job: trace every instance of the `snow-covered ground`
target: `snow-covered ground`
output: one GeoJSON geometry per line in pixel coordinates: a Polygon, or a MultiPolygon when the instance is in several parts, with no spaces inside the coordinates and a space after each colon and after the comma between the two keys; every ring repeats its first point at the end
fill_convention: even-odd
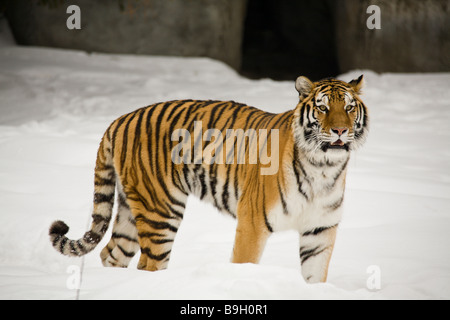
{"type": "Polygon", "coordinates": [[[243,78],[222,63],[204,58],[177,58],[95,54],[73,51],[15,46],[3,26],[0,38],[0,299],[75,299],[121,299],[125,298],[172,299],[450,299],[450,135],[450,74],[377,74],[367,70],[351,72],[340,77],[348,81],[364,72],[367,84],[363,97],[371,116],[371,131],[366,145],[352,156],[347,182],[344,217],[339,229],[327,284],[308,285],[301,278],[297,235],[294,231],[275,234],[270,238],[260,265],[236,265],[229,263],[234,239],[235,221],[196,199],[190,200],[172,252],[168,270],[151,273],[137,270],[137,256],[128,269],[103,268],[98,254],[110,237],[105,237],[96,250],[82,259],[63,257],[50,246],[47,227],[58,218],[70,224],[69,238],[79,238],[88,227],[92,203],[93,175],[97,146],[109,123],[120,115],[155,102],[182,98],[235,100],[273,112],[282,112],[296,106],[297,96],[293,82],[254,81],[243,78]],[[82,272],[81,287],[76,291],[78,271],[82,272]]]}

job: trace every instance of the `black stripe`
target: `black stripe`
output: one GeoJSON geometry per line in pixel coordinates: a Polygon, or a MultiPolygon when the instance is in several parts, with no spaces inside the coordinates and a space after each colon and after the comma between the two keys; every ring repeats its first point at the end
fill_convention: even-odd
{"type": "Polygon", "coordinates": [[[231,106],[234,107],[234,110],[230,118],[231,120],[231,122],[228,128],[234,128],[234,125],[236,121],[237,117],[238,114],[241,109],[236,105],[231,106]]]}
{"type": "Polygon", "coordinates": [[[205,173],[205,169],[199,165],[197,165],[201,168],[200,173],[198,176],[200,181],[201,187],[201,192],[200,199],[202,200],[206,195],[208,191],[207,185],[205,181],[206,176],[205,173]]]}
{"type": "Polygon", "coordinates": [[[82,255],[86,253],[87,253],[87,251],[83,244],[81,240],[77,240],[76,243],[78,247],[78,248],[81,253],[80,255],[82,255]]]}
{"type": "Polygon", "coordinates": [[[274,115],[269,113],[266,113],[262,112],[259,117],[260,117],[254,125],[255,126],[249,127],[256,130],[260,128],[260,127],[264,128],[264,126],[261,126],[261,124],[264,120],[266,122],[271,120],[272,119],[274,115]]]}
{"type": "Polygon", "coordinates": [[[303,191],[302,187],[302,183],[301,179],[300,174],[297,167],[297,161],[298,163],[297,157],[296,148],[294,148],[294,157],[292,165],[296,179],[297,184],[299,193],[302,194],[309,202],[309,198],[307,194],[303,191]]]}
{"type": "Polygon", "coordinates": [[[273,230],[269,222],[268,221],[266,211],[266,205],[265,190],[263,190],[263,212],[265,224],[268,230],[269,230],[272,234],[273,230]]]}
{"type": "Polygon", "coordinates": [[[365,105],[361,104],[362,107],[362,111],[363,127],[367,127],[368,123],[367,108],[366,109],[365,105]]]}
{"type": "MultiPolygon", "coordinates": [[[[148,159],[152,159],[153,155],[154,148],[153,141],[153,127],[151,121],[154,112],[159,104],[157,105],[152,105],[149,109],[145,122],[146,128],[146,133],[148,138],[147,141],[147,145],[148,159]]],[[[153,166],[151,166],[150,169],[153,174],[154,174],[153,166]]],[[[143,168],[142,164],[140,168],[143,168]]]]}
{"type": "Polygon", "coordinates": [[[360,111],[362,111],[359,105],[360,104],[357,104],[355,110],[356,108],[356,112],[355,123],[357,124],[357,128],[360,129],[361,126],[360,121],[361,123],[361,118],[362,112],[360,111]]]}
{"type": "Polygon", "coordinates": [[[310,130],[305,128],[303,131],[304,139],[304,140],[309,143],[312,142],[313,138],[313,130],[310,130]]]}
{"type": "Polygon", "coordinates": [[[303,104],[300,110],[300,115],[299,124],[301,127],[304,126],[304,115],[306,107],[306,106],[307,105],[303,104]]]}
{"type": "MultiPolygon", "coordinates": [[[[316,161],[313,159],[308,157],[307,159],[308,163],[315,167],[320,168],[325,166],[325,165],[329,166],[332,164],[330,163],[329,165],[329,159],[326,159],[325,162],[320,161],[316,161]]],[[[325,150],[323,145],[322,144],[322,150],[326,151],[326,147],[325,150]]]]}
{"type": "Polygon", "coordinates": [[[136,115],[136,113],[131,113],[129,118],[127,118],[127,122],[126,122],[123,134],[122,146],[122,150],[120,160],[121,166],[124,167],[125,165],[126,158],[127,154],[128,138],[128,134],[129,126],[132,121],[136,115]]]}
{"type": "MultiPolygon", "coordinates": [[[[171,167],[171,174],[172,184],[181,192],[187,196],[188,194],[183,186],[181,182],[181,178],[179,173],[178,170],[177,171],[173,165],[171,167]]],[[[186,168],[186,166],[184,166],[183,169],[186,168]]]]}
{"type": "Polygon", "coordinates": [[[163,244],[175,241],[172,239],[156,239],[150,238],[150,241],[155,244],[163,244]]]}
{"type": "Polygon", "coordinates": [[[280,183],[279,182],[277,178],[278,191],[280,196],[281,205],[282,203],[283,213],[286,215],[288,215],[287,205],[285,200],[283,196],[283,194],[280,183]]]}
{"type": "MultiPolygon", "coordinates": [[[[115,260],[115,261],[119,261],[118,260],[112,253],[112,252],[114,248],[112,250],[109,246],[105,247],[107,248],[109,255],[109,257],[115,260]]],[[[111,261],[107,261],[110,263],[114,266],[116,266],[119,264],[115,263],[111,263],[111,261]]]]}
{"type": "Polygon", "coordinates": [[[58,242],[63,236],[59,235],[56,235],[54,238],[52,244],[54,248],[55,246],[55,249],[58,242]]]}
{"type": "Polygon", "coordinates": [[[218,166],[216,165],[210,165],[209,173],[210,181],[210,187],[211,195],[213,196],[214,202],[215,207],[219,209],[220,210],[222,210],[222,208],[219,204],[216,197],[217,193],[216,191],[217,181],[217,170],[218,166]]]}
{"type": "Polygon", "coordinates": [[[115,186],[115,179],[113,178],[103,178],[99,176],[96,172],[95,177],[94,186],[115,186]]]}
{"type": "Polygon", "coordinates": [[[229,164],[227,167],[226,175],[226,179],[225,183],[223,187],[222,198],[222,202],[224,206],[224,209],[234,217],[235,217],[235,215],[231,210],[229,206],[229,189],[228,191],[230,178],[231,167],[229,164]]]}
{"type": "MultiPolygon", "coordinates": [[[[309,164],[313,165],[312,166],[320,168],[325,166],[330,167],[334,167],[341,163],[342,161],[338,160],[340,161],[333,162],[329,160],[331,159],[325,159],[325,161],[323,162],[319,160],[320,161],[315,161],[314,159],[310,158],[307,159],[307,160],[309,164]]],[[[327,144],[322,144],[322,149],[326,150],[329,146],[328,142],[327,144]]]]}
{"type": "Polygon", "coordinates": [[[306,171],[305,170],[301,161],[298,157],[298,154],[297,146],[295,146],[294,151],[297,155],[295,158],[296,162],[296,164],[301,171],[305,179],[308,183],[310,183],[309,178],[306,171]]]}
{"type": "Polygon", "coordinates": [[[341,196],[338,200],[331,204],[326,206],[325,209],[329,209],[327,210],[332,211],[336,210],[341,207],[342,204],[344,199],[344,196],[341,196]]]}
{"type": "Polygon", "coordinates": [[[169,140],[168,133],[166,132],[164,133],[163,142],[163,148],[162,157],[164,157],[164,164],[163,162],[164,168],[164,173],[167,177],[168,173],[168,166],[172,159],[171,158],[171,152],[167,151],[168,143],[165,142],[169,140]]]}
{"type": "Polygon", "coordinates": [[[253,129],[255,129],[254,123],[257,121],[260,121],[260,118],[264,118],[265,114],[263,111],[256,109],[258,110],[254,110],[254,113],[257,113],[251,121],[252,122],[247,122],[247,124],[246,128],[253,129]]]}
{"type": "Polygon", "coordinates": [[[172,192],[171,194],[168,189],[166,184],[165,184],[164,180],[160,180],[162,181],[159,181],[160,186],[163,190],[166,196],[171,203],[178,206],[185,207],[185,203],[179,200],[172,196],[172,192]]]}
{"type": "Polygon", "coordinates": [[[355,134],[355,140],[359,139],[363,134],[364,132],[364,128],[363,130],[355,131],[354,136],[355,134]]]}
{"type": "MultiPolygon", "coordinates": [[[[266,118],[264,122],[265,123],[260,126],[264,129],[268,129],[269,127],[270,122],[275,118],[276,118],[277,114],[268,113],[266,118]]],[[[270,130],[269,131],[270,133],[270,130]]]]}
{"type": "Polygon", "coordinates": [[[151,220],[147,218],[143,215],[142,214],[138,214],[135,219],[136,221],[140,221],[145,223],[147,224],[154,229],[160,230],[167,229],[173,232],[177,232],[178,230],[177,228],[166,222],[162,222],[151,220]]]}
{"type": "Polygon", "coordinates": [[[64,252],[64,248],[66,243],[68,240],[68,238],[67,237],[63,237],[60,243],[60,252],[62,253],[64,252]]]}
{"type": "MultiPolygon", "coordinates": [[[[183,100],[179,101],[171,101],[178,104],[174,105],[172,109],[167,118],[167,122],[169,122],[172,117],[177,110],[185,104],[190,103],[188,102],[193,102],[193,100],[183,100]]],[[[186,106],[183,107],[187,108],[186,106]]],[[[183,110],[179,111],[182,112],[183,110]]]]}
{"type": "MultiPolygon", "coordinates": [[[[170,122],[170,126],[168,131],[172,134],[176,125],[178,124],[180,118],[183,113],[187,113],[190,108],[189,108],[182,103],[178,105],[176,109],[179,109],[179,111],[170,122]]],[[[175,140],[174,142],[176,142],[175,140]]]]}
{"type": "Polygon", "coordinates": [[[102,236],[92,231],[89,231],[84,234],[83,239],[86,243],[93,244],[97,244],[101,241],[102,237],[102,236]]]}
{"type": "MultiPolygon", "coordinates": [[[[256,112],[257,113],[261,112],[261,110],[255,108],[254,107],[252,111],[251,109],[251,111],[247,113],[246,118],[247,116],[245,123],[249,123],[249,125],[247,125],[247,128],[251,128],[250,121],[250,120],[253,116],[256,112]]],[[[257,118],[253,119],[251,120],[253,121],[257,120],[255,119],[257,118]]]]}
{"type": "Polygon", "coordinates": [[[113,171],[106,174],[109,176],[109,179],[114,179],[114,172],[115,168],[111,165],[108,165],[104,163],[98,163],[96,166],[95,170],[98,171],[113,171]]]}
{"type": "Polygon", "coordinates": [[[319,227],[314,229],[303,233],[302,236],[315,236],[327,230],[334,228],[338,226],[338,224],[336,224],[331,226],[327,226],[319,227]]]}
{"type": "Polygon", "coordinates": [[[193,127],[193,122],[198,119],[197,118],[197,117],[199,115],[194,112],[202,105],[203,101],[195,101],[195,103],[191,106],[188,108],[186,108],[188,112],[184,116],[184,118],[181,127],[188,130],[188,131],[192,132],[193,127]],[[188,121],[190,125],[189,126],[187,125],[188,121]],[[192,128],[189,127],[191,127],[192,125],[192,128]]]}
{"type": "Polygon", "coordinates": [[[338,179],[344,171],[348,163],[349,159],[349,156],[347,159],[339,170],[337,174],[333,177],[333,182],[328,188],[329,190],[333,189],[338,179]]]}
{"type": "Polygon", "coordinates": [[[239,179],[238,173],[239,165],[236,164],[235,166],[234,173],[234,192],[236,201],[240,200],[239,199],[239,179]]]}
{"type": "Polygon", "coordinates": [[[70,242],[69,240],[70,250],[71,253],[79,256],[80,254],[77,250],[75,246],[75,241],[71,240],[70,242]]]}
{"type": "Polygon", "coordinates": [[[112,156],[114,156],[115,147],[114,149],[116,138],[118,131],[127,117],[133,113],[131,113],[129,114],[124,115],[117,120],[117,126],[116,126],[112,135],[112,156]]]}
{"type": "Polygon", "coordinates": [[[302,250],[305,248],[303,247],[300,248],[300,252],[301,264],[305,263],[309,258],[313,257],[318,255],[327,249],[329,247],[324,247],[323,249],[319,250],[320,246],[318,246],[314,248],[309,250],[302,250]]]}
{"type": "MultiPolygon", "coordinates": [[[[182,170],[183,172],[183,176],[185,183],[186,183],[188,188],[190,192],[193,192],[191,185],[189,181],[189,174],[190,172],[187,166],[183,166],[182,170]]],[[[199,167],[202,165],[198,165],[199,167]]],[[[195,169],[197,166],[193,168],[195,169]]]]}
{"type": "Polygon", "coordinates": [[[141,140],[141,130],[142,120],[145,113],[146,111],[147,113],[148,109],[141,109],[135,128],[134,136],[134,140],[132,152],[133,155],[137,154],[137,150],[141,140]]]}
{"type": "Polygon", "coordinates": [[[293,111],[289,111],[282,114],[276,115],[279,116],[277,120],[271,126],[271,128],[277,128],[281,127],[281,123],[282,125],[286,120],[288,118],[293,114],[293,111]]]}
{"type": "Polygon", "coordinates": [[[104,203],[102,202],[107,202],[111,204],[114,202],[114,193],[109,194],[95,193],[94,196],[94,203],[97,204],[104,203]]]}
{"type": "Polygon", "coordinates": [[[154,204],[157,204],[159,198],[153,186],[152,180],[150,177],[145,164],[143,163],[144,156],[142,156],[143,151],[141,145],[138,147],[139,151],[138,154],[141,155],[137,157],[139,168],[141,175],[144,189],[148,194],[150,198],[149,200],[145,197],[138,193],[137,194],[138,200],[142,202],[147,211],[151,211],[151,207],[149,201],[154,204]]]}
{"type": "Polygon", "coordinates": [[[316,117],[314,115],[315,110],[311,105],[307,104],[305,109],[306,113],[305,112],[306,118],[306,126],[310,128],[311,128],[315,125],[316,121],[316,117]]]}
{"type": "Polygon", "coordinates": [[[216,123],[220,118],[220,116],[224,111],[226,107],[229,107],[230,103],[231,102],[224,102],[218,104],[213,107],[209,114],[209,120],[208,124],[207,129],[214,128],[216,123]],[[219,112],[219,113],[216,117],[215,115],[218,110],[219,112]]]}
{"type": "Polygon", "coordinates": [[[314,114],[317,111],[313,108],[312,108],[308,105],[307,107],[308,111],[306,115],[307,115],[307,118],[308,122],[306,123],[306,127],[309,128],[313,128],[318,127],[318,123],[317,119],[314,114]]]}
{"type": "MultiPolygon", "coordinates": [[[[174,207],[169,204],[169,203],[165,201],[166,202],[164,202],[166,206],[169,210],[171,212],[177,216],[179,218],[183,218],[183,212],[181,212],[173,208],[174,207]]],[[[185,207],[186,206],[182,206],[184,210],[185,207]]]]}
{"type": "MultiPolygon", "coordinates": [[[[247,107],[248,106],[246,106],[242,104],[238,104],[232,101],[230,101],[230,102],[220,107],[222,107],[222,108],[219,114],[219,118],[217,118],[214,122],[214,126],[216,123],[216,122],[220,120],[220,117],[224,111],[230,111],[234,109],[241,111],[247,107]]],[[[226,138],[226,129],[231,127],[234,126],[234,122],[232,122],[232,126],[228,126],[228,122],[230,119],[231,118],[227,118],[227,120],[223,126],[223,127],[219,129],[222,134],[225,140],[226,138]],[[223,134],[224,132],[225,130],[225,134],[223,134]]]]}
{"type": "MultiPolygon", "coordinates": [[[[158,158],[160,154],[160,150],[159,149],[161,140],[160,138],[161,130],[161,126],[163,118],[166,113],[172,102],[167,102],[167,103],[159,105],[161,108],[161,110],[159,110],[159,114],[156,121],[156,126],[154,135],[155,139],[155,143],[153,147],[154,152],[155,151],[150,159],[152,160],[153,167],[156,167],[158,163],[158,158]]],[[[157,170],[157,176],[159,172],[160,174],[160,170],[157,170]]],[[[164,144],[165,142],[163,139],[162,143],[164,144]]]]}
{"type": "Polygon", "coordinates": [[[149,211],[157,214],[161,217],[167,219],[172,219],[173,217],[170,213],[165,210],[161,209],[161,210],[155,207],[151,207],[149,211]]]}
{"type": "Polygon", "coordinates": [[[92,214],[93,221],[96,225],[97,224],[104,222],[109,223],[111,218],[110,216],[108,217],[106,217],[102,215],[95,213],[92,214]]]}
{"type": "Polygon", "coordinates": [[[127,234],[113,232],[112,237],[112,238],[117,239],[125,239],[131,242],[138,242],[138,240],[129,236],[130,235],[125,235],[127,234]]]}
{"type": "Polygon", "coordinates": [[[126,250],[121,246],[118,243],[117,246],[119,248],[123,255],[129,258],[135,257],[134,256],[136,252],[130,252],[126,250]]]}
{"type": "MultiPolygon", "coordinates": [[[[126,199],[126,195],[121,192],[119,192],[118,201],[120,206],[121,206],[127,209],[130,209],[126,199]]],[[[119,213],[117,216],[117,221],[119,221],[119,213]]]]}
{"type": "Polygon", "coordinates": [[[154,236],[159,237],[165,237],[166,235],[161,233],[149,232],[142,232],[138,233],[138,235],[140,238],[147,238],[156,237],[154,236]]]}
{"type": "Polygon", "coordinates": [[[171,252],[171,250],[168,251],[164,253],[157,255],[153,254],[150,249],[151,248],[141,248],[141,252],[149,257],[150,259],[160,261],[166,258],[171,252]]]}

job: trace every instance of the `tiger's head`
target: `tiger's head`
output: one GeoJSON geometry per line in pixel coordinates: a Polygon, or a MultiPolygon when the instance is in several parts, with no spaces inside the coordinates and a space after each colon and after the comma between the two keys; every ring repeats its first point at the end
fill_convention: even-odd
{"type": "Polygon", "coordinates": [[[294,132],[297,144],[311,157],[324,156],[328,158],[344,156],[350,151],[356,149],[364,143],[368,132],[368,110],[359,97],[364,83],[362,74],[358,79],[353,80],[348,83],[334,79],[326,79],[316,82],[311,82],[308,78],[301,76],[297,78],[295,86],[300,96],[300,101],[295,110],[294,125],[294,132]]]}

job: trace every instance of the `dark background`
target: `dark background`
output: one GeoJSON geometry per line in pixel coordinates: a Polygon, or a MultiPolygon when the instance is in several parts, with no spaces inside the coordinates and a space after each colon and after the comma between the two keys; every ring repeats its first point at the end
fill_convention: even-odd
{"type": "Polygon", "coordinates": [[[9,22],[15,38],[19,44],[77,49],[94,52],[144,54],[182,56],[205,56],[223,61],[245,76],[252,78],[271,78],[279,80],[293,80],[299,75],[305,75],[314,80],[337,75],[355,69],[368,69],[378,72],[437,72],[450,71],[450,0],[208,0],[0,0],[0,7],[9,22]],[[67,15],[66,10],[69,4],[77,4],[81,10],[81,30],[68,30],[66,26],[67,15]],[[366,23],[371,14],[366,13],[367,7],[373,3],[381,8],[381,29],[368,30],[366,23]]]}

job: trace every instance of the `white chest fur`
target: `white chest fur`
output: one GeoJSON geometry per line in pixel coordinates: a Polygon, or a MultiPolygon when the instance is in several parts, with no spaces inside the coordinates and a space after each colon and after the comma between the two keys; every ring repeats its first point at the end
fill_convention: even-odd
{"type": "Polygon", "coordinates": [[[338,161],[331,162],[325,160],[321,162],[309,161],[305,159],[294,161],[294,165],[286,166],[285,175],[286,187],[283,200],[285,202],[277,204],[268,214],[268,220],[274,231],[288,230],[292,229],[297,230],[301,233],[319,228],[333,226],[339,223],[341,219],[342,213],[341,209],[344,195],[345,185],[346,166],[349,159],[347,155],[338,161]]]}

